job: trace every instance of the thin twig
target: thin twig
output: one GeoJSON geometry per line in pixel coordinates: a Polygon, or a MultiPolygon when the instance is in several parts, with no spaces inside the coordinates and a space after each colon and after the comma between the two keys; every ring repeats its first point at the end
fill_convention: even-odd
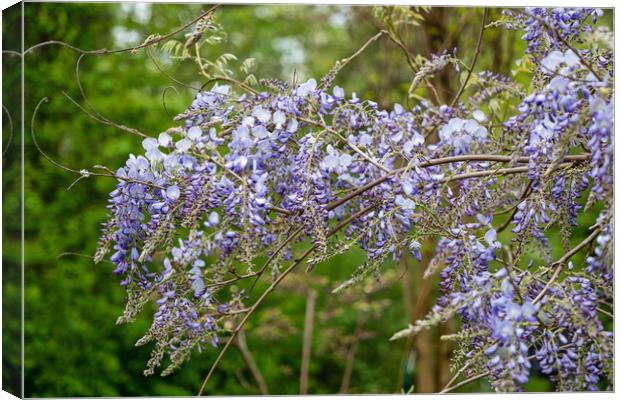
{"type": "Polygon", "coordinates": [[[530,180],[527,185],[522,194],[520,197],[519,201],[514,205],[510,208],[514,210],[502,226],[497,229],[497,233],[501,233],[503,231],[509,226],[517,212],[518,212],[518,205],[520,204],[529,196],[531,187],[532,187],[533,182],[534,181],[530,180]]]}
{"type": "MultiPolygon", "coordinates": [[[[458,371],[456,376],[438,393],[441,394],[448,393],[467,384],[490,375],[491,371],[490,370],[473,376],[466,379],[452,386],[448,386],[455,380],[458,375],[464,371],[470,364],[466,364],[466,365],[458,371]]],[[[527,360],[532,360],[537,357],[535,354],[528,357],[527,356],[527,360]]],[[[569,345],[559,347],[561,350],[569,347],[569,345]]]]}
{"type": "Polygon", "coordinates": [[[164,70],[164,68],[159,65],[151,51],[151,49],[147,49],[146,53],[149,58],[158,71],[163,75],[174,82],[182,86],[193,90],[199,91],[202,89],[201,88],[190,85],[179,80],[164,70]]]}
{"type": "Polygon", "coordinates": [[[102,124],[114,127],[121,130],[128,132],[140,137],[144,138],[148,138],[152,136],[150,136],[134,128],[131,128],[114,122],[102,116],[98,116],[87,110],[74,99],[69,95],[65,91],[60,92],[72,103],[88,116],[95,121],[102,124]]]}
{"type": "Polygon", "coordinates": [[[597,73],[594,69],[592,65],[582,56],[582,54],[554,29],[543,19],[533,14],[528,14],[521,12],[521,14],[536,19],[550,34],[555,35],[557,39],[561,41],[564,45],[570,49],[590,71],[597,79],[598,81],[602,81],[601,77],[597,73]]]}
{"type": "Polygon", "coordinates": [[[470,363],[465,363],[454,375],[444,387],[440,393],[443,393],[447,391],[451,386],[465,370],[469,367],[470,367],[470,363]]]}
{"type": "Polygon", "coordinates": [[[378,162],[373,159],[365,153],[358,147],[350,142],[337,131],[323,123],[319,122],[303,117],[296,117],[301,121],[317,126],[335,135],[344,143],[352,149],[357,153],[363,158],[373,165],[385,172],[390,174],[391,170],[387,168],[378,162]]]}
{"type": "MultiPolygon", "coordinates": [[[[92,172],[85,169],[81,170],[77,170],[63,165],[53,159],[43,151],[37,140],[34,127],[37,114],[41,105],[49,101],[49,97],[44,97],[39,101],[34,110],[31,120],[31,135],[33,143],[40,154],[53,165],[65,171],[80,175],[82,179],[92,176],[106,177],[124,181],[130,183],[135,183],[140,184],[162,190],[165,190],[165,188],[157,184],[133,178],[120,176],[113,173],[105,173],[107,174],[92,172]]],[[[101,166],[95,166],[96,168],[101,166]]]]}
{"type": "MultiPolygon", "coordinates": [[[[444,388],[441,392],[438,392],[441,394],[450,392],[469,383],[470,383],[487,376],[490,374],[490,371],[486,371],[488,372],[481,373],[477,375],[470,377],[452,386],[444,388]]],[[[532,357],[528,357],[528,360],[534,358],[534,356],[530,356],[532,357]]]]}
{"type": "Polygon", "coordinates": [[[35,125],[36,117],[42,104],[49,101],[49,97],[44,97],[36,104],[31,120],[31,136],[34,144],[37,149],[45,159],[55,166],[64,170],[72,173],[81,174],[79,170],[76,170],[65,166],[57,162],[47,155],[40,146],[36,138],[35,131],[35,125]]]}
{"type": "Polygon", "coordinates": [[[148,138],[150,136],[134,128],[131,128],[121,124],[119,124],[102,115],[94,106],[90,101],[87,96],[81,81],[80,74],[80,67],[82,59],[87,55],[85,54],[80,54],[76,63],[75,72],[76,76],[76,80],[80,93],[86,104],[92,111],[93,115],[92,115],[84,108],[79,106],[77,102],[72,99],[69,95],[63,92],[64,95],[68,98],[89,116],[98,122],[103,124],[108,125],[144,138],[148,138]]]}
{"type": "MultiPolygon", "coordinates": [[[[333,68],[331,72],[335,71],[336,75],[339,72],[354,59],[367,49],[367,47],[378,39],[387,32],[382,30],[372,37],[367,40],[357,51],[350,56],[346,58],[339,61],[337,65],[333,68]]],[[[322,81],[318,86],[318,88],[322,88],[324,83],[322,81]]]]}
{"type": "Polygon", "coordinates": [[[482,25],[478,36],[475,53],[471,65],[468,69],[466,77],[464,81],[456,95],[451,102],[450,107],[454,107],[463,93],[467,85],[472,74],[477,61],[478,57],[480,53],[482,40],[483,36],[486,26],[486,21],[488,13],[488,8],[485,7],[484,9],[482,25]]]}
{"type": "Polygon", "coordinates": [[[557,279],[560,273],[564,266],[571,257],[577,253],[591,242],[598,236],[602,229],[597,228],[585,239],[575,247],[553,264],[556,266],[554,273],[545,286],[533,301],[534,304],[538,303],[544,296],[551,286],[557,279]]]}
{"type": "MultiPolygon", "coordinates": [[[[414,59],[406,46],[398,36],[394,33],[388,30],[388,36],[392,42],[394,42],[402,51],[405,54],[407,61],[409,67],[415,75],[417,73],[419,68],[416,64],[414,59]]],[[[427,76],[423,76],[422,80],[423,79],[426,84],[432,91],[436,101],[438,104],[440,101],[440,97],[438,92],[434,85],[430,82],[427,76]]]]}
{"type": "Polygon", "coordinates": [[[405,55],[407,59],[407,62],[412,72],[416,73],[418,69],[418,68],[415,63],[414,59],[405,45],[395,34],[388,30],[388,36],[392,42],[394,42],[402,51],[405,55]]]}
{"type": "Polygon", "coordinates": [[[270,264],[287,245],[296,239],[299,234],[303,231],[304,227],[302,225],[289,235],[287,237],[271,254],[256,274],[256,277],[248,292],[251,292],[262,275],[270,264]]]}
{"type": "Polygon", "coordinates": [[[26,55],[36,49],[50,45],[58,45],[66,47],[81,54],[92,54],[96,55],[111,54],[126,52],[130,52],[134,53],[139,50],[159,43],[181,32],[200,20],[214,13],[222,4],[217,4],[180,27],[164,35],[157,35],[137,46],[112,50],[105,49],[105,48],[94,50],[84,50],[62,41],[54,40],[47,41],[36,44],[25,50],[23,54],[26,55]]]}
{"type": "MultiPolygon", "coordinates": [[[[74,252],[62,252],[64,253],[60,253],[57,257],[57,259],[61,259],[59,258],[69,256],[74,256],[86,258],[93,260],[94,260],[95,257],[91,255],[78,253],[74,252]]],[[[111,261],[107,260],[101,260],[108,263],[113,264],[111,261]]]]}

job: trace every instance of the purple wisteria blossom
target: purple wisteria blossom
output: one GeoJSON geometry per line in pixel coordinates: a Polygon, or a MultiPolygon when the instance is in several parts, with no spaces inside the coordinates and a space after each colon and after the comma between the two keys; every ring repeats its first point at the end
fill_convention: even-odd
{"type": "MultiPolygon", "coordinates": [[[[455,336],[465,350],[456,356],[467,375],[483,374],[497,391],[522,391],[534,367],[542,370],[560,390],[598,390],[609,379],[613,339],[604,322],[607,311],[600,308],[613,297],[613,145],[614,119],[613,60],[582,49],[582,36],[602,13],[595,9],[533,8],[506,16],[509,27],[522,30],[529,57],[533,59],[535,83],[528,87],[491,72],[478,73],[474,93],[451,106],[422,101],[408,108],[397,103],[388,109],[337,86],[332,89],[313,78],[296,85],[271,80],[262,92],[218,84],[198,93],[188,109],[175,119],[182,124],[143,141],[144,155],[130,155],[126,165],[117,171],[118,185],[110,195],[110,219],[105,225],[98,260],[111,247],[111,260],[127,294],[127,307],[119,322],[131,321],[152,298],[156,305],[152,326],[139,343],[156,342],[146,373],[153,373],[167,354],[171,360],[165,374],[179,366],[192,351],[219,345],[219,337],[235,331],[226,322],[238,322],[253,297],[234,286],[260,278],[266,269],[275,284],[287,266],[294,267],[311,253],[312,265],[355,247],[364,251],[368,259],[336,291],[343,290],[370,275],[379,276],[387,260],[410,256],[421,262],[424,244],[435,238],[435,251],[425,275],[439,274],[439,297],[428,317],[396,334],[395,338],[407,336],[456,316],[461,328],[455,336]],[[585,235],[576,228],[581,211],[595,208],[601,210],[597,221],[585,235]],[[553,251],[549,241],[556,225],[566,247],[563,255],[553,251]],[[490,101],[506,96],[506,115],[495,112],[490,101]],[[585,253],[585,261],[576,266],[578,252],[585,253]]],[[[446,51],[422,66],[415,82],[455,61],[446,51]]]]}

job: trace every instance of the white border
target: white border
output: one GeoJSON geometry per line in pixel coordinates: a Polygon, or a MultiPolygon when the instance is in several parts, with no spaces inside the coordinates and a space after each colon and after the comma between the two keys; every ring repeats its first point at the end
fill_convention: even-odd
{"type": "MultiPolygon", "coordinates": [[[[597,0],[588,2],[572,0],[556,1],[498,1],[494,2],[480,1],[459,1],[443,0],[439,1],[431,0],[422,1],[400,0],[390,0],[384,3],[377,0],[361,0],[349,1],[327,0],[304,1],[278,0],[265,1],[249,0],[242,1],[222,0],[216,3],[227,4],[245,4],[249,5],[270,4],[316,4],[365,5],[413,5],[446,6],[455,7],[459,6],[514,7],[534,6],[555,7],[591,7],[614,8],[614,2],[597,0]]],[[[443,396],[452,396],[465,399],[471,399],[490,396],[494,399],[541,399],[558,398],[562,400],[592,399],[592,400],[617,398],[616,393],[557,393],[534,393],[500,394],[491,393],[479,394],[447,394],[443,396]]],[[[23,224],[24,220],[23,199],[23,168],[22,169],[22,211],[22,353],[22,394],[23,390],[23,280],[24,273],[23,266],[23,224]]],[[[288,396],[221,396],[210,398],[227,400],[237,398],[247,400],[281,397],[288,397],[288,396]]],[[[198,1],[163,0],[151,0],[150,3],[203,3],[198,1]]],[[[365,395],[375,398],[396,399],[405,398],[405,395],[365,395]]],[[[415,398],[423,400],[436,398],[442,395],[434,395],[414,394],[415,398]]],[[[334,395],[328,397],[342,399],[354,399],[360,396],[350,396],[334,395]]],[[[0,394],[0,399],[14,399],[15,397],[3,391],[0,394]]],[[[13,1],[0,0],[3,9],[17,2],[13,1]]],[[[143,399],[174,399],[179,397],[139,397],[143,399]]],[[[615,173],[614,180],[614,194],[620,178],[615,173]]],[[[618,215],[618,202],[614,196],[614,214],[618,215]]],[[[614,265],[618,265],[618,252],[614,250],[614,265]]],[[[24,130],[22,117],[22,149],[21,155],[23,167],[23,135],[24,130]]],[[[619,160],[615,156],[614,171],[618,171],[619,160]]],[[[105,2],[94,0],[83,0],[81,1],[63,1],[66,2],[105,2]]],[[[615,367],[615,382],[620,370],[616,362],[615,367]]],[[[309,399],[316,396],[294,396],[300,399],[309,399]]],[[[618,352],[619,345],[616,340],[614,357],[618,352]]],[[[614,29],[617,25],[617,17],[614,11],[614,29]]],[[[617,121],[619,112],[617,106],[614,114],[617,121]]],[[[615,283],[615,292],[618,292],[618,279],[615,283]]],[[[614,320],[614,334],[617,328],[617,324],[614,320]]],[[[22,88],[23,86],[23,60],[22,62],[22,88]]],[[[22,90],[22,116],[24,103],[22,90]]],[[[22,29],[23,27],[23,6],[22,2],[22,29]]],[[[616,80],[615,89],[616,93],[618,84],[616,80]]],[[[139,1],[131,0],[125,2],[141,2],[139,1]]],[[[22,30],[22,48],[23,46],[23,28],[22,30]]],[[[0,205],[2,190],[0,187],[0,205]]],[[[95,398],[80,398],[84,399],[97,399],[95,398]]],[[[614,43],[614,55],[616,49],[614,43]]],[[[614,297],[614,308],[616,303],[614,297]]],[[[0,257],[2,251],[0,247],[0,257]]],[[[0,309],[0,319],[2,314],[0,309]]]]}

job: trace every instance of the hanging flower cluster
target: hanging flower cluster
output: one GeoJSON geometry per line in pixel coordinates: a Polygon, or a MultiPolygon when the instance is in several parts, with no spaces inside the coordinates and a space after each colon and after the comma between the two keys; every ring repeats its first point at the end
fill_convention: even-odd
{"type": "Polygon", "coordinates": [[[464,363],[463,374],[486,374],[497,391],[520,390],[535,362],[563,390],[596,390],[611,374],[612,337],[601,320],[613,295],[613,51],[586,48],[580,34],[589,30],[600,10],[530,9],[511,17],[510,27],[524,29],[536,81],[528,88],[488,71],[477,75],[478,91],[454,107],[421,102],[410,110],[398,104],[386,111],[375,103],[313,79],[301,84],[264,80],[262,93],[246,87],[244,95],[220,84],[199,93],[189,108],[176,118],[185,124],[143,141],[144,155],[133,156],[116,173],[119,183],[110,196],[110,220],[105,224],[97,259],[101,260],[108,251],[127,294],[127,307],[119,322],[132,321],[145,304],[155,298],[156,309],[152,326],[139,343],[156,342],[146,373],[153,373],[167,353],[171,361],[164,374],[174,370],[195,349],[218,345],[218,335],[231,330],[225,323],[253,308],[246,308],[251,296],[233,289],[234,284],[257,279],[267,270],[275,282],[287,268],[305,259],[311,267],[356,245],[367,253],[367,260],[336,291],[345,289],[371,274],[380,274],[384,259],[408,252],[421,259],[420,248],[426,238],[437,237],[436,254],[427,273],[439,272],[441,295],[429,316],[394,336],[407,336],[457,315],[464,326],[455,337],[465,350],[454,362],[464,363]],[[570,237],[580,211],[595,205],[602,210],[586,241],[575,244],[570,237]],[[553,260],[547,234],[553,226],[559,226],[567,248],[562,259],[553,260]],[[508,118],[501,121],[488,102],[498,98],[517,104],[508,118]],[[571,257],[580,252],[589,254],[583,266],[573,266],[571,257]],[[301,257],[296,249],[308,249],[301,257]]]}

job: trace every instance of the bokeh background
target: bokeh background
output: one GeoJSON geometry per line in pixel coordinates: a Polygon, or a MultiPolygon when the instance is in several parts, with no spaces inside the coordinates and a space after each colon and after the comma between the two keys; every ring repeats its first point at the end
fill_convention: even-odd
{"type": "MultiPolygon", "coordinates": [[[[181,370],[168,377],[142,376],[151,348],[133,346],[149,326],[153,308],[147,308],[134,324],[117,326],[114,322],[123,309],[123,293],[109,263],[93,264],[91,257],[96,247],[101,223],[106,219],[106,200],[115,183],[108,179],[85,179],[68,190],[76,176],[52,165],[33,147],[29,122],[36,104],[44,97],[50,98],[40,109],[34,127],[39,144],[51,158],[73,169],[90,168],[97,163],[115,169],[124,164],[128,154],[141,152],[140,138],[90,119],[63,95],[63,91],[84,106],[76,81],[75,68],[78,54],[65,47],[46,45],[25,56],[25,396],[83,396],[194,395],[218,352],[212,349],[194,354],[181,370]]],[[[266,389],[273,394],[297,394],[300,390],[300,365],[307,304],[316,296],[308,393],[392,393],[404,391],[431,392],[440,390],[451,376],[448,364],[451,346],[438,338],[459,328],[455,320],[408,341],[389,342],[387,338],[410,322],[426,314],[436,295],[436,278],[421,279],[433,245],[426,243],[423,262],[409,261],[385,266],[382,284],[370,283],[340,296],[329,292],[365,259],[358,250],[323,264],[310,274],[301,272],[288,278],[251,320],[246,331],[247,351],[231,348],[210,383],[208,394],[257,394],[266,389]]],[[[230,63],[234,70],[244,58],[255,58],[255,77],[302,81],[326,74],[336,61],[350,55],[384,26],[371,7],[327,6],[224,6],[216,12],[216,19],[228,33],[226,42],[203,48],[206,56],[214,59],[224,53],[236,54],[240,61],[230,63]]],[[[125,3],[113,4],[25,3],[25,48],[47,40],[61,40],[83,49],[116,48],[140,44],[150,33],[166,34],[207,9],[208,5],[125,3]]],[[[186,108],[195,92],[169,79],[142,52],[87,57],[81,62],[81,82],[92,106],[112,121],[155,135],[173,125],[172,117],[186,108]]],[[[19,275],[20,261],[19,132],[15,133],[10,147],[8,118],[3,118],[3,169],[4,370],[4,384],[18,391],[19,348],[13,340],[19,337],[19,275]]],[[[400,49],[383,37],[342,71],[335,83],[363,98],[372,98],[386,108],[395,103],[411,104],[406,92],[413,76],[400,49]]],[[[424,56],[447,49],[470,62],[482,19],[481,8],[413,9],[423,17],[415,23],[397,26],[410,53],[424,56]]],[[[477,70],[489,70],[527,80],[528,75],[514,66],[524,49],[521,33],[489,28],[485,35],[477,70]]],[[[10,115],[19,123],[19,57],[3,55],[3,99],[10,115]]],[[[203,83],[193,62],[172,59],[160,50],[153,54],[169,75],[197,87],[203,83]]],[[[452,67],[432,78],[439,95],[435,102],[449,101],[459,87],[459,75],[452,67]]],[[[554,389],[547,379],[537,374],[536,367],[526,390],[545,391],[554,389]]],[[[19,15],[3,14],[5,43],[19,25],[19,15]]],[[[482,379],[459,390],[470,392],[489,391],[489,384],[482,379]]],[[[595,214],[583,216],[575,240],[584,235],[595,214]]],[[[490,9],[490,21],[499,18],[502,10],[490,9]]],[[[554,250],[561,254],[561,245],[552,232],[554,250]]],[[[600,23],[611,25],[610,11],[600,23]]],[[[174,38],[185,41],[182,33],[174,38]]]]}

